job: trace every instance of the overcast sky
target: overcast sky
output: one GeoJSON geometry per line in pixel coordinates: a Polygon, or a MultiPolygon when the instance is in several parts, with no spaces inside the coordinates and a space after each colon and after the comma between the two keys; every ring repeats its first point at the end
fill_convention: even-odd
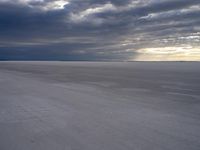
{"type": "Polygon", "coordinates": [[[91,60],[122,61],[143,60],[141,61],[152,60],[200,60],[200,0],[0,0],[0,60],[91,60]]]}

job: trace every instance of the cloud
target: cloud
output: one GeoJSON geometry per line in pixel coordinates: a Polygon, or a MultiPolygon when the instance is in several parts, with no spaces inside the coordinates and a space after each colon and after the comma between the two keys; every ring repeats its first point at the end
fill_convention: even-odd
{"type": "Polygon", "coordinates": [[[64,9],[65,7],[65,5],[69,4],[69,1],[67,0],[1,0],[0,3],[6,3],[10,4],[21,5],[36,9],[38,9],[46,11],[51,10],[64,9]]]}
{"type": "MultiPolygon", "coordinates": [[[[200,20],[199,16],[200,0],[135,0],[84,0],[86,1],[78,0],[0,0],[0,59],[13,58],[37,58],[52,59],[55,55],[55,59],[61,58],[64,59],[86,59],[91,60],[100,59],[104,60],[107,59],[127,60],[135,58],[143,54],[140,49],[156,48],[154,50],[159,52],[159,50],[164,53],[158,55],[165,56],[165,47],[172,47],[176,48],[189,46],[198,49],[200,33],[200,20]]],[[[154,57],[150,53],[149,57],[154,57]]],[[[183,49],[187,54],[186,49],[183,49]]]]}
{"type": "Polygon", "coordinates": [[[118,9],[115,6],[110,3],[109,3],[95,7],[89,8],[81,12],[75,13],[71,13],[70,15],[70,19],[73,23],[77,23],[86,22],[91,23],[95,25],[100,25],[105,21],[101,18],[99,18],[95,16],[96,14],[100,13],[104,12],[103,13],[111,11],[115,11],[118,9]]]}

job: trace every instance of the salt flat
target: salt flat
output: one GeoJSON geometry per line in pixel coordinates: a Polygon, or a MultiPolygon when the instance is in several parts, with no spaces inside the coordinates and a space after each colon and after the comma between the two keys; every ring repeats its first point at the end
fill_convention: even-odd
{"type": "Polygon", "coordinates": [[[196,62],[112,62],[108,63],[104,62],[0,62],[0,150],[200,150],[200,63],[196,62]]]}

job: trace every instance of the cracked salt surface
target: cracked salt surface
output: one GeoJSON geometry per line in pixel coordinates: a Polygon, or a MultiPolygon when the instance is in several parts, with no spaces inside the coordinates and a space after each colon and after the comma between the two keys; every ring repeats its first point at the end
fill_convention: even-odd
{"type": "Polygon", "coordinates": [[[199,150],[200,144],[200,78],[200,64],[195,62],[191,63],[165,62],[156,63],[134,62],[125,63],[69,62],[0,62],[0,150],[61,150],[132,150],[136,149],[145,150],[199,150]]]}

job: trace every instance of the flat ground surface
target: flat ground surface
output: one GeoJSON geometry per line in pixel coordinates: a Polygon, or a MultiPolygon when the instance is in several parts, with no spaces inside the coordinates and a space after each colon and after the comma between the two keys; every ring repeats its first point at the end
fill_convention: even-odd
{"type": "Polygon", "coordinates": [[[0,62],[0,150],[200,150],[200,63],[190,62],[161,62],[157,63],[137,62],[111,63],[72,62],[0,62]]]}

